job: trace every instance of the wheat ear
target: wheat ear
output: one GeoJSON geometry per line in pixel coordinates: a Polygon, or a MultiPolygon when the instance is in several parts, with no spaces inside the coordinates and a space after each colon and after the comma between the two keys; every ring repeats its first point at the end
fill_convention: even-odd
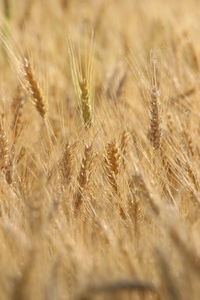
{"type": "Polygon", "coordinates": [[[22,129],[22,115],[24,104],[25,103],[24,98],[19,89],[16,96],[13,100],[12,106],[13,112],[13,123],[12,127],[14,131],[14,143],[16,143],[16,141],[20,134],[22,129]]]}
{"type": "Polygon", "coordinates": [[[150,105],[150,119],[149,138],[150,142],[155,150],[160,148],[161,142],[161,135],[160,116],[159,106],[160,98],[160,93],[158,87],[157,69],[156,62],[154,59],[152,62],[153,71],[152,69],[152,85],[150,93],[151,98],[150,105]]]}
{"type": "Polygon", "coordinates": [[[9,149],[7,137],[6,133],[1,122],[0,123],[0,169],[6,169],[8,167],[9,161],[9,149]]]}
{"type": "Polygon", "coordinates": [[[80,53],[76,53],[75,49],[71,43],[69,43],[69,52],[71,67],[73,81],[75,89],[82,120],[83,124],[86,129],[90,128],[92,124],[93,114],[93,100],[94,96],[93,89],[93,65],[94,51],[93,38],[90,45],[89,50],[87,48],[87,54],[84,54],[82,58],[80,53]]]}
{"type": "Polygon", "coordinates": [[[29,85],[29,90],[33,99],[33,102],[36,108],[36,109],[42,118],[45,119],[47,112],[47,106],[46,102],[43,97],[40,89],[37,82],[34,77],[32,70],[32,68],[30,62],[28,58],[24,58],[23,64],[25,75],[25,77],[29,85]]]}
{"type": "Polygon", "coordinates": [[[120,150],[115,140],[110,143],[107,144],[106,149],[106,155],[104,163],[105,167],[106,175],[109,183],[114,191],[118,196],[118,200],[117,205],[120,214],[123,219],[126,219],[126,214],[124,209],[122,205],[122,199],[120,193],[118,184],[117,180],[120,169],[121,159],[120,150]]]}
{"type": "Polygon", "coordinates": [[[70,145],[70,144],[67,143],[65,146],[61,159],[59,163],[59,168],[61,179],[62,184],[65,185],[69,183],[71,179],[72,174],[73,164],[74,152],[75,144],[70,145]]]}
{"type": "Polygon", "coordinates": [[[77,176],[78,185],[79,185],[77,193],[75,195],[75,209],[78,210],[81,205],[83,201],[83,195],[88,189],[91,176],[92,169],[94,160],[94,155],[92,149],[92,145],[88,146],[86,144],[84,152],[84,156],[82,160],[81,166],[78,177],[77,176]]]}
{"type": "Polygon", "coordinates": [[[123,164],[125,168],[125,160],[127,156],[128,152],[128,147],[130,140],[130,133],[126,130],[124,130],[121,137],[121,144],[120,142],[122,156],[123,158],[123,164]]]}
{"type": "Polygon", "coordinates": [[[119,174],[120,162],[120,160],[121,158],[119,149],[115,141],[111,141],[113,142],[107,144],[106,148],[106,152],[105,165],[106,173],[108,180],[114,191],[118,193],[117,175],[119,174]]]}

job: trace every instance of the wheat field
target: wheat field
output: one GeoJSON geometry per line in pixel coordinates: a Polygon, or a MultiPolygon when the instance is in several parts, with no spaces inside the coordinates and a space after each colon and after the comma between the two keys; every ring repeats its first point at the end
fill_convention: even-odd
{"type": "Polygon", "coordinates": [[[0,300],[99,300],[103,299],[164,300],[200,300],[200,100],[200,1],[190,0],[175,1],[166,0],[0,0],[0,211],[0,300]]]}

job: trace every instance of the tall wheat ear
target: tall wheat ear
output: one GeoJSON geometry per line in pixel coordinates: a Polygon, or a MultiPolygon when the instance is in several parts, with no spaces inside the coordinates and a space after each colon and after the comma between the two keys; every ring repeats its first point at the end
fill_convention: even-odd
{"type": "Polygon", "coordinates": [[[160,104],[160,95],[158,77],[158,71],[156,61],[155,59],[152,59],[152,80],[150,92],[151,101],[150,102],[150,123],[148,135],[150,142],[155,150],[159,149],[161,145],[161,129],[160,110],[159,106],[160,104]]]}
{"type": "Polygon", "coordinates": [[[47,105],[46,101],[45,101],[40,88],[39,87],[38,83],[35,78],[33,74],[32,68],[30,62],[31,61],[27,58],[24,58],[23,62],[24,74],[28,84],[29,91],[32,97],[34,105],[35,105],[36,109],[42,118],[45,119],[47,114],[47,105]]]}
{"type": "Polygon", "coordinates": [[[86,145],[84,151],[84,156],[82,160],[80,170],[77,178],[78,184],[78,189],[76,193],[75,194],[75,200],[74,204],[76,212],[78,211],[83,202],[84,198],[85,195],[89,195],[90,193],[89,188],[89,184],[91,179],[91,175],[92,173],[94,160],[96,156],[93,152],[92,147],[93,146],[92,144],[89,146],[86,145]]]}
{"type": "Polygon", "coordinates": [[[58,165],[59,168],[60,178],[61,181],[63,186],[64,186],[70,183],[73,171],[73,170],[74,150],[76,146],[76,143],[72,144],[67,143],[64,148],[63,151],[61,158],[58,165]]]}
{"type": "Polygon", "coordinates": [[[93,71],[94,49],[94,42],[92,37],[90,44],[89,49],[82,49],[82,52],[79,54],[73,44],[69,41],[69,54],[72,76],[74,86],[78,103],[80,113],[83,124],[86,130],[91,127],[93,118],[93,110],[94,96],[93,79],[94,75],[93,71]]]}
{"type": "Polygon", "coordinates": [[[115,192],[118,193],[119,191],[118,185],[117,182],[117,177],[119,173],[121,158],[120,151],[118,145],[117,145],[115,140],[114,140],[106,145],[106,157],[104,163],[105,161],[105,169],[107,178],[109,183],[115,192]]]}
{"type": "Polygon", "coordinates": [[[120,153],[120,149],[116,141],[114,139],[113,141],[107,144],[106,147],[106,155],[104,161],[104,167],[106,176],[108,181],[114,192],[118,197],[117,206],[120,214],[123,219],[126,219],[126,213],[123,206],[123,201],[121,195],[120,188],[119,190],[118,178],[120,171],[121,164],[122,158],[120,153]]]}
{"type": "Polygon", "coordinates": [[[1,146],[0,154],[0,168],[1,170],[5,170],[8,166],[9,162],[9,149],[7,135],[4,129],[2,122],[0,122],[0,148],[1,146]]]}
{"type": "Polygon", "coordinates": [[[24,75],[26,80],[28,84],[28,90],[32,98],[34,106],[41,117],[43,119],[48,141],[50,152],[51,152],[53,146],[52,143],[52,139],[50,133],[50,123],[48,120],[48,107],[46,99],[45,99],[37,81],[34,75],[31,64],[29,58],[24,57],[23,61],[23,65],[24,75]]]}
{"type": "Polygon", "coordinates": [[[12,126],[14,138],[14,144],[15,144],[22,131],[23,127],[22,117],[23,115],[23,110],[25,102],[25,98],[20,89],[20,87],[18,87],[15,97],[13,99],[11,108],[13,112],[13,121],[12,126]]]}

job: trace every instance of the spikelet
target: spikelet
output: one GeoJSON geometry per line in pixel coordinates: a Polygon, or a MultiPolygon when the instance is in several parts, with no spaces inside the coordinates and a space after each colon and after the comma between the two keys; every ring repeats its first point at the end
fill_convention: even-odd
{"type": "Polygon", "coordinates": [[[85,129],[89,129],[92,123],[93,109],[93,97],[94,99],[93,92],[93,63],[94,49],[93,40],[92,38],[89,50],[83,49],[87,52],[83,54],[85,55],[81,55],[81,53],[76,53],[75,49],[71,43],[69,43],[69,52],[71,67],[73,81],[75,89],[79,107],[80,113],[85,129]]]}
{"type": "Polygon", "coordinates": [[[119,174],[120,162],[121,158],[119,149],[115,141],[111,141],[113,142],[107,144],[106,149],[105,168],[107,177],[110,184],[114,190],[114,191],[118,193],[117,175],[119,174]]]}
{"type": "Polygon", "coordinates": [[[16,96],[13,100],[12,106],[13,114],[13,121],[12,128],[14,131],[14,143],[15,143],[21,132],[22,128],[22,115],[24,104],[25,103],[24,98],[20,91],[19,89],[16,96]]]}
{"type": "Polygon", "coordinates": [[[135,235],[138,237],[139,237],[140,231],[139,221],[142,219],[142,215],[141,204],[138,198],[137,197],[137,190],[136,185],[135,178],[133,175],[129,180],[129,182],[128,182],[131,194],[129,197],[129,209],[128,211],[131,218],[133,222],[134,226],[135,235]]]}
{"type": "Polygon", "coordinates": [[[125,160],[127,156],[128,152],[128,147],[130,140],[130,133],[126,130],[124,130],[123,134],[122,134],[120,146],[121,146],[121,151],[123,159],[123,164],[125,168],[125,160]]]}
{"type": "Polygon", "coordinates": [[[72,174],[74,151],[75,144],[70,145],[70,144],[67,143],[65,146],[62,157],[59,163],[59,168],[62,184],[65,185],[69,183],[71,179],[72,174]]]}
{"type": "Polygon", "coordinates": [[[81,167],[77,178],[78,184],[79,185],[77,193],[75,195],[75,207],[76,211],[81,205],[83,201],[83,197],[84,193],[88,189],[91,176],[92,169],[94,160],[94,156],[95,157],[92,151],[92,145],[88,146],[86,144],[84,152],[84,156],[82,160],[81,167]]]}
{"type": "Polygon", "coordinates": [[[156,65],[154,60],[153,62],[153,71],[152,85],[150,93],[151,98],[150,107],[150,125],[149,132],[148,136],[150,141],[152,145],[155,150],[159,149],[161,144],[161,137],[160,118],[159,104],[160,98],[160,93],[158,89],[157,74],[157,70],[156,65]]]}
{"type": "Polygon", "coordinates": [[[106,155],[104,163],[105,167],[106,174],[108,181],[112,188],[118,196],[119,198],[117,204],[118,209],[121,217],[124,219],[126,219],[126,214],[122,204],[122,199],[120,193],[118,184],[117,179],[120,169],[121,159],[120,150],[114,139],[114,141],[111,142],[107,144],[106,151],[106,155]]]}
{"type": "Polygon", "coordinates": [[[151,115],[150,124],[149,135],[149,139],[152,145],[155,150],[159,148],[160,147],[161,137],[160,123],[159,110],[158,104],[159,100],[159,92],[156,88],[152,88],[151,93],[151,100],[150,107],[151,105],[150,111],[151,115]]]}
{"type": "Polygon", "coordinates": [[[47,106],[45,101],[40,90],[37,82],[34,77],[32,70],[32,68],[30,62],[28,58],[24,58],[23,64],[25,75],[25,77],[27,81],[29,86],[29,90],[33,99],[33,102],[36,108],[36,109],[42,118],[44,119],[46,118],[47,110],[47,106]]]}
{"type": "Polygon", "coordinates": [[[15,153],[15,145],[13,144],[10,150],[8,161],[8,163],[4,173],[5,173],[5,178],[8,184],[12,184],[13,180],[13,165],[15,153]]]}
{"type": "Polygon", "coordinates": [[[9,149],[7,137],[6,133],[1,122],[0,123],[0,169],[4,169],[4,170],[8,167],[9,161],[9,149]]]}
{"type": "Polygon", "coordinates": [[[91,106],[90,103],[88,85],[86,78],[83,78],[83,79],[79,81],[80,91],[80,96],[81,102],[80,100],[81,106],[81,110],[83,121],[85,125],[86,128],[88,128],[91,126],[92,118],[91,106]]]}

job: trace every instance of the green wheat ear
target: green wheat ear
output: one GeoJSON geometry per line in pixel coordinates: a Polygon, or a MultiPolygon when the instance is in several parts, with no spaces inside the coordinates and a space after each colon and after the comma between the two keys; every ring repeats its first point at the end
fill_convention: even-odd
{"type": "Polygon", "coordinates": [[[94,91],[93,88],[93,70],[94,48],[94,42],[92,37],[89,48],[82,49],[82,51],[77,53],[76,49],[73,44],[69,41],[69,53],[70,61],[72,76],[79,108],[82,121],[85,128],[86,129],[90,128],[92,124],[93,116],[94,91]]]}

